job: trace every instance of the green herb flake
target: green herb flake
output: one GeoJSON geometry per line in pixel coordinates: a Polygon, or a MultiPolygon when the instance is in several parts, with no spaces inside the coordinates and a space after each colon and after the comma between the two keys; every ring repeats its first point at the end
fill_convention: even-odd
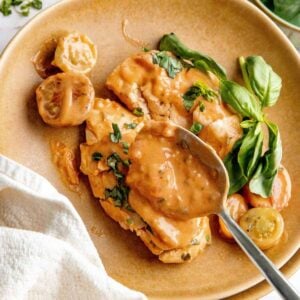
{"type": "Polygon", "coordinates": [[[165,69],[167,73],[170,78],[175,78],[175,77],[182,69],[183,68],[180,60],[176,58],[169,55],[168,52],[164,51],[159,51],[161,52],[154,53],[152,57],[153,59],[153,64],[158,64],[160,67],[165,69]]]}
{"type": "Polygon", "coordinates": [[[123,159],[123,164],[128,167],[129,167],[131,163],[130,159],[125,159],[124,161],[123,159]]]}
{"type": "Polygon", "coordinates": [[[208,87],[203,83],[199,81],[197,81],[192,87],[188,89],[186,93],[182,96],[183,100],[183,104],[186,110],[189,111],[193,106],[196,99],[201,96],[206,100],[209,101],[213,101],[217,96],[217,92],[208,87]]]}
{"type": "Polygon", "coordinates": [[[133,112],[134,115],[139,116],[143,116],[144,114],[143,110],[141,109],[143,108],[138,107],[136,108],[134,108],[132,112],[133,112]]]}
{"type": "Polygon", "coordinates": [[[117,124],[113,123],[112,122],[113,133],[111,133],[109,134],[110,140],[114,143],[118,143],[122,137],[121,131],[120,130],[117,124]]]}
{"type": "Polygon", "coordinates": [[[205,110],[205,106],[203,102],[201,100],[199,103],[199,110],[202,112],[206,111],[205,110]]]}
{"type": "Polygon", "coordinates": [[[111,189],[106,188],[105,191],[105,199],[112,198],[116,207],[122,207],[125,205],[127,205],[128,201],[129,187],[123,184],[119,184],[117,185],[111,189]]]}
{"type": "Polygon", "coordinates": [[[123,148],[123,152],[126,154],[128,154],[129,148],[129,144],[127,142],[123,142],[122,144],[123,148]]]}
{"type": "Polygon", "coordinates": [[[103,155],[99,152],[94,152],[92,155],[92,160],[95,161],[100,161],[102,159],[103,155]]]}
{"type": "Polygon", "coordinates": [[[125,123],[124,126],[126,129],[135,129],[136,128],[138,124],[136,123],[125,123]]]}
{"type": "Polygon", "coordinates": [[[142,50],[144,52],[149,52],[151,50],[149,48],[145,47],[143,47],[142,50]]]}
{"type": "Polygon", "coordinates": [[[197,122],[194,122],[190,129],[190,131],[196,135],[198,135],[201,130],[202,130],[203,126],[203,125],[197,122]]]}
{"type": "Polygon", "coordinates": [[[209,243],[210,241],[210,235],[206,235],[206,237],[205,237],[207,242],[209,243]]]}

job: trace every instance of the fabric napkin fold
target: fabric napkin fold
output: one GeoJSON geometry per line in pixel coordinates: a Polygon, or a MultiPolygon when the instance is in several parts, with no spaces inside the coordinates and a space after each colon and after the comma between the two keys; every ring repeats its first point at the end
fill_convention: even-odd
{"type": "Polygon", "coordinates": [[[0,157],[0,299],[117,299],[131,299],[136,300],[147,299],[142,293],[131,290],[117,282],[108,276],[84,225],[78,214],[68,199],[57,191],[46,179],[21,165],[1,155],[0,157]]]}

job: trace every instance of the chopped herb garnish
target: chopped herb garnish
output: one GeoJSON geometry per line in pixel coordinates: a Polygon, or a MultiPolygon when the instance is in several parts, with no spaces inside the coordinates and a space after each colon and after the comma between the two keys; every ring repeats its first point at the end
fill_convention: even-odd
{"type": "Polygon", "coordinates": [[[193,123],[193,124],[190,129],[190,131],[196,135],[198,135],[201,130],[202,130],[203,126],[203,125],[197,122],[193,123]]]}
{"type": "Polygon", "coordinates": [[[135,129],[136,128],[138,124],[136,123],[125,123],[124,126],[126,129],[135,129]]]}
{"type": "Polygon", "coordinates": [[[107,164],[112,170],[117,179],[123,179],[124,175],[119,171],[118,167],[118,163],[123,161],[117,153],[112,153],[107,159],[107,164]]]}
{"type": "Polygon", "coordinates": [[[38,10],[42,8],[42,1],[40,0],[2,0],[0,6],[0,12],[5,16],[7,16],[11,14],[12,12],[11,7],[13,6],[18,7],[19,5],[19,9],[16,9],[17,12],[24,16],[28,16],[30,11],[30,8],[38,9],[38,10]]]}
{"type": "Polygon", "coordinates": [[[128,167],[129,167],[129,166],[131,163],[132,162],[128,159],[124,160],[123,159],[123,164],[128,167]]]}
{"type": "Polygon", "coordinates": [[[191,255],[188,253],[184,253],[181,255],[181,259],[184,261],[186,261],[191,259],[191,255]]]}
{"type": "Polygon", "coordinates": [[[103,155],[99,152],[94,152],[92,155],[92,160],[95,161],[100,161],[102,159],[103,155]]]}
{"type": "Polygon", "coordinates": [[[141,109],[143,108],[138,107],[133,109],[133,114],[137,116],[143,116],[144,114],[143,110],[141,109]]]}
{"type": "Polygon", "coordinates": [[[175,78],[176,74],[180,72],[182,69],[183,68],[181,62],[178,58],[170,56],[167,51],[159,51],[161,52],[154,53],[152,57],[153,57],[153,64],[157,64],[161,67],[165,69],[168,74],[169,77],[171,78],[175,78]]]}
{"type": "Polygon", "coordinates": [[[199,103],[199,110],[202,112],[206,111],[205,110],[205,106],[203,102],[201,100],[199,103]]]}
{"type": "Polygon", "coordinates": [[[149,52],[151,50],[149,48],[145,47],[144,47],[141,49],[145,52],[149,52]]]}
{"type": "Polygon", "coordinates": [[[7,16],[11,14],[12,13],[11,9],[12,1],[10,0],[4,0],[1,2],[0,11],[4,16],[7,16]]]}
{"type": "Polygon", "coordinates": [[[126,203],[126,205],[128,204],[129,206],[128,201],[129,187],[123,184],[119,184],[117,185],[111,189],[106,188],[105,191],[105,198],[112,198],[114,201],[115,206],[119,207],[123,207],[126,203]]]}
{"type": "Polygon", "coordinates": [[[208,87],[203,83],[199,81],[198,81],[182,96],[183,100],[183,103],[186,110],[188,111],[193,107],[194,103],[195,100],[200,96],[202,96],[205,100],[212,101],[217,95],[217,93],[213,90],[208,87]]]}
{"type": "Polygon", "coordinates": [[[123,152],[126,154],[128,154],[129,148],[129,144],[127,142],[123,142],[122,144],[123,148],[123,152]]]}
{"type": "Polygon", "coordinates": [[[109,134],[110,138],[113,143],[118,143],[122,137],[121,131],[120,130],[117,124],[113,123],[112,122],[113,133],[111,133],[109,134]]]}
{"type": "Polygon", "coordinates": [[[209,242],[210,242],[210,236],[208,235],[206,235],[206,241],[209,242]]]}

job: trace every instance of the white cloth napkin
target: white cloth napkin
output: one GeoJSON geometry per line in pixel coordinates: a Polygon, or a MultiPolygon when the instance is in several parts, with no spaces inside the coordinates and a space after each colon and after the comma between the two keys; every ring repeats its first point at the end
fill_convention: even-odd
{"type": "Polygon", "coordinates": [[[146,298],[143,294],[129,289],[109,277],[106,272],[84,225],[78,214],[68,199],[57,191],[47,180],[30,170],[5,157],[0,155],[0,299],[118,299],[123,300],[130,299],[137,300],[146,298]]]}

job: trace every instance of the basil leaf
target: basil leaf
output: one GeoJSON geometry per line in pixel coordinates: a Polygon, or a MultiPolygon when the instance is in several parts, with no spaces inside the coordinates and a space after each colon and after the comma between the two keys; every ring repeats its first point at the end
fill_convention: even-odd
{"type": "Polygon", "coordinates": [[[226,156],[224,160],[224,164],[227,170],[229,177],[230,185],[228,194],[230,195],[238,191],[248,182],[248,178],[245,175],[242,168],[240,166],[237,159],[238,153],[243,140],[244,139],[239,139],[235,144],[231,152],[226,156]]]}
{"type": "Polygon", "coordinates": [[[111,133],[109,134],[110,140],[114,143],[118,143],[122,137],[121,131],[120,130],[117,124],[113,123],[112,122],[113,133],[111,133]]]}
{"type": "Polygon", "coordinates": [[[129,150],[129,143],[125,142],[122,143],[123,149],[123,153],[128,154],[129,150]]]}
{"type": "Polygon", "coordinates": [[[11,10],[12,0],[2,0],[0,7],[0,12],[5,16],[7,16],[11,14],[12,12],[11,10]]]}
{"type": "Polygon", "coordinates": [[[254,175],[250,181],[249,186],[251,192],[262,196],[263,197],[268,197],[272,194],[272,189],[275,177],[276,177],[282,156],[282,148],[279,130],[277,125],[270,122],[266,122],[268,127],[269,137],[269,149],[265,153],[261,159],[256,171],[254,175]]]}
{"type": "Polygon", "coordinates": [[[186,93],[182,96],[185,109],[188,111],[192,108],[195,100],[200,96],[209,101],[213,100],[217,95],[217,93],[213,90],[200,81],[197,81],[192,87],[188,89],[186,93]]]}
{"type": "Polygon", "coordinates": [[[237,160],[246,177],[251,177],[257,166],[259,162],[262,153],[263,141],[263,134],[261,126],[261,123],[257,122],[254,126],[250,127],[248,131],[244,137],[241,145],[239,150],[237,160]]]}
{"type": "Polygon", "coordinates": [[[116,207],[123,207],[129,210],[131,210],[128,208],[131,208],[128,202],[129,188],[129,187],[124,184],[120,184],[115,186],[111,189],[106,188],[105,191],[105,199],[110,198],[112,198],[116,207]]]}
{"type": "Polygon", "coordinates": [[[248,89],[254,93],[258,98],[262,106],[262,107],[273,106],[277,101],[280,94],[282,84],[281,83],[281,79],[265,61],[261,56],[250,56],[244,59],[244,57],[240,57],[240,64],[242,71],[243,77],[246,85],[248,89]]]}
{"type": "Polygon", "coordinates": [[[300,26],[300,1],[296,0],[274,0],[274,10],[275,14],[297,26],[300,26]]]}
{"type": "Polygon", "coordinates": [[[259,103],[256,99],[247,89],[232,81],[226,80],[222,80],[220,84],[220,90],[221,96],[223,101],[230,105],[235,111],[239,113],[244,117],[251,118],[260,121],[264,120],[263,119],[261,108],[259,103]]]}
{"type": "Polygon", "coordinates": [[[135,129],[136,128],[138,124],[136,123],[124,123],[124,127],[127,129],[135,129]]]}
{"type": "Polygon", "coordinates": [[[205,110],[205,106],[203,102],[201,100],[199,103],[199,110],[202,112],[206,111],[205,110]]]}
{"type": "Polygon", "coordinates": [[[134,115],[139,116],[143,116],[144,114],[143,110],[141,109],[143,108],[138,107],[136,108],[134,108],[132,112],[134,115]]]}
{"type": "Polygon", "coordinates": [[[193,123],[190,129],[190,131],[196,135],[198,135],[201,130],[202,130],[203,126],[203,125],[197,122],[196,122],[194,123],[193,123]]]}
{"type": "Polygon", "coordinates": [[[176,58],[171,56],[165,51],[160,51],[162,52],[154,53],[152,57],[153,59],[153,63],[158,65],[166,70],[170,78],[175,78],[176,74],[180,72],[182,69],[182,65],[180,61],[176,58]]]}
{"type": "Polygon", "coordinates": [[[185,46],[174,33],[170,33],[163,36],[159,43],[159,50],[165,51],[169,51],[181,58],[191,61],[192,65],[196,68],[201,69],[199,70],[209,71],[213,73],[218,77],[222,79],[226,79],[226,72],[224,68],[220,65],[215,62],[212,58],[197,51],[192,50],[185,46]]]}

